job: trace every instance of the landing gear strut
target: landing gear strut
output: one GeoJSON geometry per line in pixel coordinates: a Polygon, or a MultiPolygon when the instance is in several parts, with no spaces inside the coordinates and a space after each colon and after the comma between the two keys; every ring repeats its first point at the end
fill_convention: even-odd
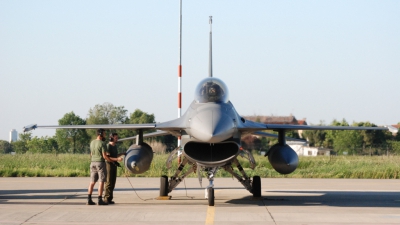
{"type": "Polygon", "coordinates": [[[252,193],[254,198],[257,198],[261,197],[261,180],[259,176],[254,176],[252,180],[249,178],[245,172],[237,159],[234,159],[232,163],[233,164],[225,165],[223,168],[234,177],[251,193],[252,193]],[[232,165],[236,165],[241,174],[241,175],[238,174],[233,170],[232,165]]]}
{"type": "Polygon", "coordinates": [[[208,175],[209,185],[206,187],[205,192],[205,198],[209,200],[208,201],[209,206],[214,206],[215,202],[214,204],[215,197],[214,192],[214,186],[213,182],[214,178],[214,174],[217,172],[218,168],[219,167],[212,167],[210,168],[206,168],[207,173],[208,175]]]}

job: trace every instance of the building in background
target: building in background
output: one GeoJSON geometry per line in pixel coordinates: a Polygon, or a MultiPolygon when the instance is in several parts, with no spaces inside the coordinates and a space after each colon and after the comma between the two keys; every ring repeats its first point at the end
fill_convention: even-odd
{"type": "Polygon", "coordinates": [[[9,143],[17,141],[18,134],[16,130],[14,129],[13,128],[10,132],[9,141],[9,143]]]}
{"type": "Polygon", "coordinates": [[[392,125],[386,126],[392,134],[394,136],[396,136],[400,127],[400,125],[398,124],[394,125],[392,125]]]}
{"type": "Polygon", "coordinates": [[[330,156],[330,149],[315,147],[309,147],[306,142],[290,141],[285,142],[300,156],[330,156]]]}
{"type": "MultiPolygon", "coordinates": [[[[245,119],[261,123],[268,124],[280,124],[299,125],[308,125],[306,121],[306,117],[301,120],[297,120],[294,115],[286,116],[266,116],[258,115],[260,116],[253,115],[255,116],[243,116],[245,119]]],[[[299,137],[302,138],[303,130],[298,130],[299,137]]]]}

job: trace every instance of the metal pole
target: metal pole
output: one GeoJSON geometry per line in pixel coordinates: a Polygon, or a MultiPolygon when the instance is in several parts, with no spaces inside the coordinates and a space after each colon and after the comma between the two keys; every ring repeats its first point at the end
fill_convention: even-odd
{"type": "Polygon", "coordinates": [[[182,0],[180,0],[180,17],[179,22],[180,20],[179,29],[179,57],[178,76],[178,118],[182,117],[181,116],[181,96],[182,98],[181,87],[182,69],[182,64],[181,66],[182,60],[182,0]]]}
{"type": "MultiPolygon", "coordinates": [[[[178,76],[178,118],[182,117],[181,116],[182,98],[182,94],[181,89],[182,89],[181,85],[182,73],[182,31],[182,0],[180,0],[180,5],[179,32],[179,57],[178,76]]],[[[181,159],[180,155],[182,154],[181,150],[178,150],[178,162],[179,164],[181,159]]],[[[181,145],[181,136],[178,136],[178,147],[182,146],[181,145]]]]}
{"type": "Polygon", "coordinates": [[[209,77],[213,77],[212,70],[212,16],[209,17],[210,31],[210,35],[209,39],[210,37],[209,44],[209,77]]]}

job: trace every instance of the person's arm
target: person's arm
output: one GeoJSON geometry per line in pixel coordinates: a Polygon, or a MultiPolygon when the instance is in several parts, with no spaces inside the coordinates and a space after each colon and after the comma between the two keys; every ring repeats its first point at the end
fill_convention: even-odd
{"type": "Polygon", "coordinates": [[[104,152],[103,153],[103,157],[106,161],[111,162],[118,162],[122,161],[122,158],[118,157],[119,158],[110,157],[110,145],[107,145],[106,151],[104,152]]]}
{"type": "Polygon", "coordinates": [[[111,162],[118,162],[122,161],[122,157],[114,158],[115,157],[111,157],[110,158],[109,153],[107,153],[103,152],[103,156],[106,161],[111,162]]]}
{"type": "Polygon", "coordinates": [[[110,156],[109,158],[110,152],[108,143],[107,145],[103,144],[103,146],[102,155],[105,160],[109,162],[113,162],[110,158],[110,156]]]}
{"type": "Polygon", "coordinates": [[[104,152],[102,154],[104,159],[109,162],[113,162],[114,161],[110,158],[112,157],[109,157],[108,153],[104,152]]]}
{"type": "Polygon", "coordinates": [[[123,156],[127,155],[125,154],[127,153],[120,153],[119,152],[118,157],[123,156]]]}

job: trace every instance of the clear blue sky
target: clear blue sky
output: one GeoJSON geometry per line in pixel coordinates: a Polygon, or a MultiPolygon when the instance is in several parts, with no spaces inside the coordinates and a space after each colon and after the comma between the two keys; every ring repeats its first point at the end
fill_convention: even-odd
{"type": "MultiPolygon", "coordinates": [[[[379,125],[400,123],[399,87],[400,76],[400,1],[269,1],[263,0],[241,1],[229,0],[203,1],[183,1],[183,111],[192,102],[195,85],[208,74],[208,16],[213,15],[213,42],[214,76],[224,80],[229,88],[231,101],[240,115],[269,115],[286,116],[292,114],[299,119],[306,118],[309,123],[330,122],[334,119],[351,121],[369,121],[379,125]]],[[[84,119],[92,106],[106,102],[125,107],[131,113],[137,108],[149,113],[154,113],[158,122],[166,121],[177,117],[177,73],[179,50],[179,1],[13,1],[0,1],[0,75],[1,81],[0,96],[0,139],[8,140],[9,131],[15,128],[20,133],[23,126],[33,123],[41,125],[55,125],[64,114],[73,111],[84,119]]],[[[37,130],[32,133],[38,136],[55,134],[55,130],[37,130]]]]}

